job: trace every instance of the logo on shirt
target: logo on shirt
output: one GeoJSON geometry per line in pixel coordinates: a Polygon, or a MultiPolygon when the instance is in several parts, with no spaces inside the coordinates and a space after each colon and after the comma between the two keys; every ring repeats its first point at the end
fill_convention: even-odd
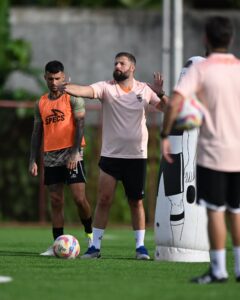
{"type": "Polygon", "coordinates": [[[136,95],[139,102],[142,102],[143,100],[143,96],[141,94],[137,94],[139,95],[136,95]]]}
{"type": "Polygon", "coordinates": [[[62,121],[64,121],[65,117],[64,113],[61,111],[57,109],[53,109],[51,110],[53,114],[50,115],[46,117],[45,124],[48,125],[52,123],[56,123],[62,121]]]}

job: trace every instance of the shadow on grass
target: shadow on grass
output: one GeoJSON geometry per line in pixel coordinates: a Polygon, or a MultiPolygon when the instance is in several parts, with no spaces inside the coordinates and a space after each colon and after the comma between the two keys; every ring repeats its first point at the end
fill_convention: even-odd
{"type": "MultiPolygon", "coordinates": [[[[49,256],[40,256],[39,253],[34,252],[18,251],[14,251],[8,250],[6,251],[0,250],[0,257],[3,256],[10,256],[15,257],[13,256],[28,257],[36,257],[44,259],[50,259],[55,258],[57,257],[49,256]]],[[[154,259],[146,260],[137,260],[137,259],[133,257],[129,257],[119,256],[118,255],[114,256],[110,256],[106,255],[107,256],[102,256],[101,258],[95,259],[90,259],[91,260],[105,260],[110,261],[110,260],[114,261],[115,260],[134,261],[139,262],[154,261],[154,259]]],[[[89,261],[89,259],[86,260],[87,259],[81,259],[81,257],[76,258],[83,261],[89,261]]]]}
{"type": "Polygon", "coordinates": [[[154,261],[154,259],[150,258],[152,259],[146,260],[140,260],[140,259],[138,260],[134,257],[114,256],[109,256],[105,255],[107,256],[101,256],[100,258],[88,259],[83,259],[79,258],[83,261],[96,260],[122,260],[126,261],[127,260],[129,261],[144,262],[154,261]]]}
{"type": "Polygon", "coordinates": [[[34,252],[30,252],[22,251],[24,252],[17,251],[13,251],[9,250],[7,251],[0,251],[0,256],[39,256],[39,253],[34,252]]]}

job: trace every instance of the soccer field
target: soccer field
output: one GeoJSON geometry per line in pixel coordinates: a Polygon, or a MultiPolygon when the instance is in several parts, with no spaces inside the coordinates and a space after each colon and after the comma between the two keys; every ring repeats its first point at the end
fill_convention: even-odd
{"type": "MultiPolygon", "coordinates": [[[[233,263],[232,250],[228,248],[228,268],[230,275],[230,282],[223,284],[214,284],[206,286],[199,286],[188,282],[190,278],[207,270],[207,263],[182,263],[147,261],[135,261],[135,257],[133,231],[129,228],[115,228],[107,229],[102,244],[102,258],[95,260],[66,260],[53,257],[42,257],[38,254],[50,245],[51,237],[51,228],[42,227],[10,227],[2,226],[0,230],[0,276],[12,276],[13,282],[0,284],[0,300],[7,300],[41,300],[83,299],[90,300],[147,299],[151,300],[158,299],[162,300],[179,299],[189,300],[198,299],[239,299],[240,284],[235,282],[233,274],[233,263]]],[[[65,233],[74,234],[79,240],[82,252],[86,251],[86,244],[83,237],[78,234],[79,230],[75,227],[67,227],[65,233]]],[[[154,252],[153,230],[148,230],[146,236],[146,244],[153,259],[154,252]]]]}

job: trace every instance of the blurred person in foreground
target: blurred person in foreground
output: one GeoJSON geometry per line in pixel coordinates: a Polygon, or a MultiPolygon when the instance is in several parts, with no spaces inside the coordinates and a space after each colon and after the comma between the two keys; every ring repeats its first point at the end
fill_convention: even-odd
{"type": "Polygon", "coordinates": [[[100,171],[98,196],[93,225],[93,244],[82,257],[85,259],[98,258],[101,256],[100,251],[101,243],[108,220],[110,210],[118,180],[122,181],[128,201],[136,243],[136,259],[147,260],[150,258],[147,250],[144,244],[145,230],[145,213],[143,203],[146,172],[147,154],[148,132],[146,124],[146,111],[149,103],[158,110],[163,111],[167,100],[162,89],[163,81],[160,73],[154,73],[154,85],[149,88],[148,84],[135,80],[134,75],[136,64],[136,59],[131,53],[120,52],[115,57],[113,76],[113,80],[97,82],[88,86],[83,86],[70,84],[66,84],[63,88],[69,95],[80,96],[100,100],[102,104],[103,121],[102,130],[102,142],[101,157],[99,163],[100,171]]]}
{"type": "MultiPolygon", "coordinates": [[[[44,163],[44,183],[48,189],[51,203],[52,217],[52,231],[54,240],[59,236],[64,234],[64,185],[68,184],[71,191],[78,210],[79,217],[84,227],[87,240],[90,247],[92,240],[92,222],[90,205],[86,198],[85,191],[85,184],[86,180],[85,175],[83,157],[83,147],[85,143],[83,134],[84,130],[85,106],[83,98],[70,96],[58,90],[58,86],[62,84],[65,80],[64,65],[58,61],[51,61],[46,64],[44,77],[48,87],[49,93],[43,95],[36,103],[35,107],[34,126],[31,141],[31,151],[30,156],[29,171],[32,176],[38,176],[38,168],[37,161],[43,139],[44,163]]],[[[40,254],[44,256],[54,256],[52,245],[48,250],[40,254]]]]}
{"type": "Polygon", "coordinates": [[[162,143],[162,154],[169,163],[173,161],[171,154],[171,146],[168,136],[177,116],[179,107],[183,101],[194,93],[206,109],[203,125],[200,130],[198,145],[197,162],[197,197],[198,203],[206,207],[208,216],[208,234],[210,242],[210,269],[203,275],[192,279],[191,281],[199,284],[220,283],[227,281],[228,277],[226,266],[226,242],[227,230],[225,216],[229,217],[235,262],[235,272],[236,280],[240,283],[240,154],[240,124],[239,120],[240,110],[240,61],[233,55],[227,52],[233,36],[233,27],[229,19],[221,16],[215,16],[208,19],[205,25],[205,43],[209,56],[205,61],[192,66],[175,89],[168,106],[165,116],[161,133],[162,143]]]}

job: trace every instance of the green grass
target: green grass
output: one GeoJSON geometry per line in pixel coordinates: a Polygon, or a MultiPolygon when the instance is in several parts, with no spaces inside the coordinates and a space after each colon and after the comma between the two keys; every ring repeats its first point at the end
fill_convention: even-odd
{"type": "MultiPolygon", "coordinates": [[[[186,300],[203,299],[213,300],[239,299],[240,284],[234,281],[232,250],[228,248],[228,268],[230,276],[229,282],[225,284],[214,284],[207,286],[200,286],[189,283],[189,279],[206,271],[208,263],[183,263],[148,261],[137,261],[133,258],[135,254],[133,233],[130,228],[107,229],[102,244],[102,258],[97,260],[83,260],[79,259],[71,260],[58,259],[54,257],[42,257],[38,254],[50,245],[51,237],[51,228],[42,227],[10,227],[2,226],[0,230],[0,275],[11,276],[14,280],[9,283],[0,284],[0,300],[7,300],[43,300],[83,299],[90,300],[117,300],[154,299],[163,300],[182,299],[186,300]]],[[[83,236],[76,227],[68,227],[64,232],[78,236],[83,252],[87,249],[83,236]]],[[[150,251],[151,257],[153,257],[154,251],[153,231],[148,230],[146,236],[146,245],[150,251]]]]}

